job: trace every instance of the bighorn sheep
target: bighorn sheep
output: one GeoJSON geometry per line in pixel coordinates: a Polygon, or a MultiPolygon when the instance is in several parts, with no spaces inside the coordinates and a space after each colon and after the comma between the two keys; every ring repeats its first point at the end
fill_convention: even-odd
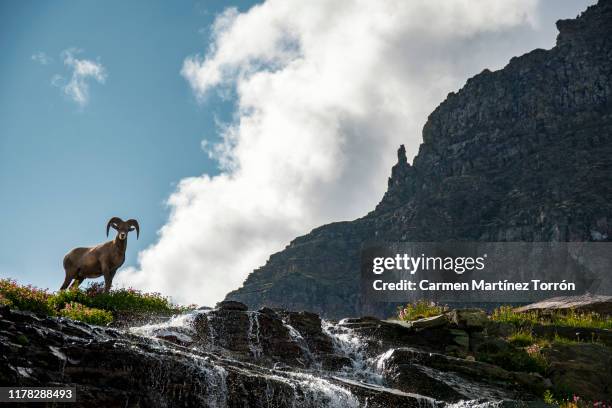
{"type": "Polygon", "coordinates": [[[63,262],[63,266],[65,270],[65,279],[60,289],[63,290],[67,288],[74,279],[74,281],[71,287],[78,287],[83,280],[87,278],[96,278],[104,275],[105,285],[105,293],[110,290],[114,276],[118,268],[124,263],[127,244],[127,237],[129,232],[136,230],[138,240],[139,234],[139,225],[137,221],[133,219],[125,221],[118,217],[113,217],[108,221],[106,229],[106,235],[108,236],[110,227],[118,231],[115,239],[93,247],[82,247],[73,249],[65,255],[63,262]]]}

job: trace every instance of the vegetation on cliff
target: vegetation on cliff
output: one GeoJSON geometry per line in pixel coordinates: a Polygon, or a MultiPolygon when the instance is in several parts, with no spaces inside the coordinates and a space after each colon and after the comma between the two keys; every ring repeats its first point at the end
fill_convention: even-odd
{"type": "Polygon", "coordinates": [[[49,316],[60,316],[92,324],[105,325],[110,323],[119,316],[139,314],[173,314],[182,312],[190,308],[175,305],[167,298],[158,293],[146,293],[131,288],[125,289],[124,288],[112,290],[108,293],[104,293],[102,284],[95,282],[83,290],[79,289],[71,289],[54,293],[29,285],[21,285],[11,279],[0,279],[0,305],[6,305],[15,309],[43,314],[49,316]]]}
{"type": "Polygon", "coordinates": [[[448,310],[447,306],[440,305],[424,300],[419,300],[419,301],[405,305],[407,306],[398,309],[398,318],[403,321],[408,321],[440,315],[448,310]]]}
{"type": "Polygon", "coordinates": [[[479,309],[449,310],[443,306],[424,301],[419,301],[398,309],[397,319],[412,327],[420,330],[452,324],[463,329],[451,331],[456,345],[464,343],[466,347],[453,347],[446,351],[455,356],[491,364],[512,372],[534,373],[552,380],[542,396],[545,402],[567,408],[572,407],[599,406],[597,401],[585,400],[584,395],[596,395],[590,386],[600,377],[595,367],[589,365],[601,360],[604,367],[611,361],[612,333],[612,319],[609,315],[574,309],[559,309],[523,311],[508,305],[498,307],[489,315],[479,309]]]}
{"type": "Polygon", "coordinates": [[[559,310],[542,313],[537,311],[525,312],[517,312],[510,306],[501,306],[494,310],[491,316],[491,319],[499,322],[510,323],[519,327],[532,326],[537,324],[567,327],[607,329],[612,329],[612,319],[606,316],[603,316],[595,312],[581,312],[571,309],[565,311],[559,310]]]}

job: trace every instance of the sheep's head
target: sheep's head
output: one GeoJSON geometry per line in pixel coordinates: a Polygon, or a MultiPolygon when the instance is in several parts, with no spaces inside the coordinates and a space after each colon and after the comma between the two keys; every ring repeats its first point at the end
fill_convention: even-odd
{"type": "Polygon", "coordinates": [[[137,231],[137,240],[139,236],[139,226],[138,222],[134,219],[130,219],[125,221],[118,217],[113,217],[108,221],[106,229],[107,236],[108,236],[110,227],[118,231],[117,239],[123,240],[127,239],[128,233],[135,230],[137,231]]]}

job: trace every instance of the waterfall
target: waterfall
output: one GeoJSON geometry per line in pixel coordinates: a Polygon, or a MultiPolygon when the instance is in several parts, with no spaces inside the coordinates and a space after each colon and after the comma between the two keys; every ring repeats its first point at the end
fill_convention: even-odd
{"type": "Polygon", "coordinates": [[[184,343],[189,343],[193,342],[193,336],[196,334],[193,323],[197,315],[207,313],[208,311],[195,310],[190,312],[179,315],[175,315],[166,321],[160,323],[150,324],[128,328],[129,332],[138,335],[151,338],[168,337],[173,337],[184,343]]]}
{"type": "MultiPolygon", "coordinates": [[[[368,357],[368,343],[361,338],[356,331],[340,322],[336,324],[322,319],[322,330],[332,341],[336,353],[350,360],[352,366],[329,372],[322,370],[321,363],[312,352],[304,336],[284,319],[282,323],[287,330],[290,340],[298,346],[302,355],[311,363],[308,371],[298,368],[277,370],[233,359],[224,348],[214,349],[215,339],[219,339],[213,325],[214,320],[221,318],[208,310],[190,312],[170,318],[165,322],[145,325],[128,329],[130,333],[154,340],[148,346],[186,357],[199,372],[203,373],[201,384],[202,402],[205,407],[225,408],[229,403],[228,377],[235,381],[236,372],[264,379],[265,388],[259,397],[270,406],[278,405],[280,400],[286,406],[313,408],[324,407],[339,408],[360,406],[358,389],[404,397],[414,400],[419,406],[440,408],[443,404],[434,399],[389,388],[383,378],[387,362],[396,349],[390,349],[378,355],[368,357]],[[197,340],[198,330],[208,330],[207,343],[204,347],[197,340]],[[197,316],[206,317],[207,328],[197,326],[197,316]],[[171,343],[186,344],[189,348],[176,348],[171,343]],[[170,339],[170,343],[158,339],[170,339]]],[[[415,363],[423,373],[448,385],[464,395],[478,395],[487,399],[467,401],[443,405],[449,408],[497,408],[495,401],[508,398],[493,389],[462,378],[454,373],[443,372],[415,363]]],[[[248,322],[246,337],[249,352],[255,361],[263,357],[262,337],[259,311],[246,311],[248,322]]],[[[164,387],[165,383],[159,383],[159,387],[164,387]]]]}
{"type": "Polygon", "coordinates": [[[377,363],[380,357],[368,358],[366,354],[367,349],[367,345],[355,334],[353,330],[342,325],[342,320],[337,325],[323,319],[322,324],[323,332],[332,338],[336,351],[350,359],[352,364],[352,369],[348,372],[344,371],[348,377],[363,380],[367,382],[382,385],[384,382],[381,374],[377,367],[377,363]]]}
{"type": "Polygon", "coordinates": [[[210,310],[208,310],[204,312],[207,320],[208,334],[208,340],[209,346],[210,348],[214,348],[216,335],[213,324],[212,323],[213,317],[210,313],[209,314],[210,310]]]}
{"type": "Polygon", "coordinates": [[[204,372],[206,376],[206,397],[207,406],[213,408],[223,408],[227,407],[228,388],[227,387],[227,371],[223,367],[216,364],[207,357],[202,357],[194,354],[193,359],[194,363],[196,364],[200,371],[204,372]]]}
{"type": "Polygon", "coordinates": [[[356,408],[360,407],[359,400],[350,391],[327,380],[310,374],[295,372],[284,372],[283,376],[276,374],[270,375],[269,378],[276,381],[282,382],[290,386],[293,390],[293,407],[308,408],[317,408],[321,407],[336,408],[356,408]]]}
{"type": "Polygon", "coordinates": [[[320,368],[320,363],[317,362],[310,349],[306,341],[299,331],[289,324],[283,319],[282,321],[284,326],[286,327],[288,331],[292,341],[297,344],[300,348],[303,354],[308,360],[311,363],[317,363],[317,368],[320,368]]]}
{"type": "Polygon", "coordinates": [[[249,343],[249,348],[251,353],[255,359],[259,359],[262,356],[263,352],[260,341],[260,327],[258,315],[260,313],[253,311],[248,312],[249,322],[249,326],[247,334],[247,338],[249,343]]]}

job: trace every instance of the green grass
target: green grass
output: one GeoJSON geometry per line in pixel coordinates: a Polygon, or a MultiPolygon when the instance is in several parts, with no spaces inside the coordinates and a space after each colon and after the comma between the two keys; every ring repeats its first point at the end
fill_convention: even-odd
{"type": "Polygon", "coordinates": [[[134,314],[172,314],[181,313],[194,307],[192,306],[184,307],[173,304],[169,299],[157,293],[147,293],[131,289],[120,289],[112,290],[108,293],[104,293],[102,284],[94,283],[84,290],[78,289],[71,289],[54,293],[28,285],[19,285],[16,281],[9,279],[0,279],[0,305],[6,305],[14,309],[34,312],[50,316],[61,316],[93,324],[104,325],[109,323],[119,315],[134,314]]]}
{"type": "Polygon", "coordinates": [[[482,353],[477,356],[477,360],[487,362],[498,366],[510,371],[525,372],[533,372],[545,374],[548,368],[548,363],[542,354],[540,349],[537,345],[533,345],[525,349],[518,348],[500,351],[493,353],[482,353]]]}
{"type": "Polygon", "coordinates": [[[561,312],[553,314],[551,318],[551,324],[555,325],[582,328],[612,329],[612,318],[606,317],[594,312],[585,312],[581,313],[571,309],[565,313],[561,312]]]}
{"type": "Polygon", "coordinates": [[[476,356],[478,360],[494,364],[511,371],[528,372],[533,372],[545,374],[549,366],[548,362],[542,353],[542,349],[550,345],[548,341],[534,336],[531,331],[523,328],[518,328],[506,338],[510,347],[492,351],[479,352],[476,356]]]}
{"type": "Polygon", "coordinates": [[[513,333],[507,338],[508,342],[514,346],[519,347],[526,347],[538,342],[537,339],[533,336],[532,332],[525,329],[519,329],[513,333]]]}
{"type": "Polygon", "coordinates": [[[439,315],[448,311],[448,307],[425,301],[426,300],[419,300],[419,301],[412,303],[398,309],[398,319],[405,321],[409,321],[418,319],[423,318],[435,316],[439,315]]]}
{"type": "Polygon", "coordinates": [[[583,328],[612,329],[612,319],[594,312],[579,312],[572,309],[566,310],[559,310],[547,313],[542,313],[534,311],[521,313],[517,312],[510,306],[501,306],[492,312],[491,319],[495,321],[513,324],[520,327],[528,327],[536,324],[583,328]]]}

